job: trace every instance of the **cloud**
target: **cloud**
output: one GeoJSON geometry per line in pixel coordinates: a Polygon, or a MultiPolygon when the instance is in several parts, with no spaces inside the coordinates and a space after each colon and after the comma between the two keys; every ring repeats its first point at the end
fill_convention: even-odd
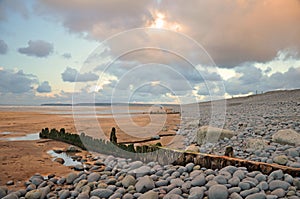
{"type": "Polygon", "coordinates": [[[300,88],[300,84],[299,80],[300,74],[300,66],[295,68],[296,67],[291,67],[285,72],[276,72],[269,76],[265,74],[263,70],[257,68],[253,65],[248,65],[240,66],[234,69],[238,75],[225,81],[225,88],[227,93],[231,95],[248,94],[250,93],[271,91],[271,90],[286,89],[293,89],[300,88]]]}
{"type": "Polygon", "coordinates": [[[25,1],[19,0],[1,0],[0,3],[0,21],[7,20],[11,13],[17,13],[21,15],[22,17],[27,18],[28,18],[29,14],[28,9],[26,6],[25,1]]]}
{"type": "MultiPolygon", "coordinates": [[[[208,52],[219,66],[223,67],[232,68],[246,62],[254,62],[252,61],[264,62],[273,58],[277,52],[283,49],[293,47],[300,51],[300,42],[299,38],[300,32],[300,26],[298,26],[300,15],[300,4],[298,0],[282,1],[276,1],[270,0],[262,1],[258,0],[250,1],[237,1],[233,0],[221,2],[217,0],[207,1],[199,1],[195,0],[187,4],[185,0],[180,0],[175,2],[168,0],[161,1],[158,5],[156,1],[144,0],[136,2],[130,1],[103,1],[91,0],[82,2],[76,0],[70,1],[48,0],[42,0],[38,2],[36,10],[39,14],[49,16],[57,20],[62,21],[63,25],[70,31],[101,41],[117,33],[133,28],[140,27],[144,27],[150,21],[155,19],[152,13],[156,10],[164,14],[167,22],[176,22],[182,26],[181,32],[191,37],[201,44],[208,52]]],[[[176,42],[176,46],[181,47],[184,51],[185,44],[176,42]]],[[[135,35],[136,41],[147,38],[144,35],[139,38],[135,35]]],[[[125,39],[123,43],[118,43],[119,46],[127,45],[125,39]]]]}
{"type": "Polygon", "coordinates": [[[51,86],[50,86],[48,81],[45,81],[41,83],[37,88],[37,92],[42,93],[50,93],[52,91],[51,86]]]}
{"type": "Polygon", "coordinates": [[[6,43],[2,40],[0,40],[0,54],[6,54],[8,50],[8,47],[6,43]]]}
{"type": "Polygon", "coordinates": [[[33,86],[37,83],[37,77],[31,74],[26,74],[21,70],[17,71],[13,71],[4,69],[1,70],[0,71],[0,77],[1,81],[0,82],[0,93],[23,93],[28,92],[33,90],[33,86]]]}
{"type": "Polygon", "coordinates": [[[68,82],[85,82],[98,80],[99,76],[95,74],[90,72],[86,73],[84,73],[80,74],[77,70],[69,67],[68,66],[62,74],[61,73],[62,79],[63,81],[68,82]]]}
{"type": "Polygon", "coordinates": [[[18,51],[19,53],[24,54],[30,56],[42,57],[46,57],[50,55],[53,51],[53,44],[49,43],[45,41],[39,40],[34,41],[30,40],[29,42],[28,40],[28,46],[23,48],[19,48],[18,51]]]}
{"type": "Polygon", "coordinates": [[[69,53],[65,53],[61,55],[66,59],[69,59],[73,56],[69,53]]]}

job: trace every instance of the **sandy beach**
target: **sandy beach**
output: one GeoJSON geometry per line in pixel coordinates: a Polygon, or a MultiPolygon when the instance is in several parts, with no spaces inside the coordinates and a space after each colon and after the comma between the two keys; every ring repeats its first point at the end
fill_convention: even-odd
{"type": "MultiPolygon", "coordinates": [[[[144,114],[150,109],[143,107],[135,107],[135,111],[130,115],[133,117],[124,117],[115,120],[110,114],[105,114],[104,108],[97,108],[96,111],[102,111],[101,114],[97,114],[97,119],[89,112],[85,114],[76,115],[77,119],[74,120],[71,107],[12,107],[4,106],[0,108],[0,145],[1,151],[0,158],[1,162],[0,167],[0,185],[3,185],[10,180],[16,181],[14,186],[21,188],[26,180],[35,173],[39,173],[43,175],[54,174],[58,176],[62,176],[70,172],[71,169],[56,162],[53,162],[51,156],[46,152],[54,148],[65,148],[69,146],[68,144],[51,140],[10,141],[6,140],[14,137],[18,137],[40,132],[42,128],[57,128],[55,129],[65,128],[66,132],[77,133],[84,132],[89,135],[106,139],[109,139],[110,132],[112,127],[116,127],[118,140],[120,142],[126,142],[142,140],[152,135],[146,134],[150,129],[144,131],[132,132],[128,135],[121,129],[124,128],[133,128],[134,131],[138,126],[142,129],[152,121],[163,120],[166,116],[166,120],[162,125],[166,127],[155,133],[160,135],[165,134],[175,134],[180,122],[180,118],[179,114],[144,114]],[[124,124],[133,124],[137,125],[134,128],[130,125],[124,126],[124,124]],[[101,128],[94,122],[96,121],[101,124],[101,128]],[[99,131],[103,131],[103,135],[99,134],[99,131]],[[123,126],[121,128],[117,124],[123,126]]],[[[167,145],[173,142],[173,136],[166,136],[159,140],[163,145],[167,145]]],[[[90,108],[83,108],[79,111],[87,110],[90,111],[90,108]]]]}

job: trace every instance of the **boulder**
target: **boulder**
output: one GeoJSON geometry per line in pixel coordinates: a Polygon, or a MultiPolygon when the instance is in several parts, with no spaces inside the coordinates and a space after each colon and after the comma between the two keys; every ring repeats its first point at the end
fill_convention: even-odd
{"type": "Polygon", "coordinates": [[[226,138],[230,138],[236,135],[233,131],[223,129],[209,126],[202,126],[202,127],[198,129],[197,134],[196,141],[198,145],[201,145],[207,143],[214,143],[222,139],[226,138]]]}
{"type": "Polygon", "coordinates": [[[285,130],[280,130],[272,136],[272,141],[275,142],[282,144],[287,144],[295,146],[300,146],[300,134],[295,131],[291,129],[283,129],[285,130]]]}

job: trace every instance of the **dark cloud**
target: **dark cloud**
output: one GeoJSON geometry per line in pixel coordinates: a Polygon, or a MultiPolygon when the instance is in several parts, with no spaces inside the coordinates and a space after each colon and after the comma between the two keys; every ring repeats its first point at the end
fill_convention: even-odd
{"type": "Polygon", "coordinates": [[[19,48],[18,51],[19,53],[24,54],[30,56],[42,57],[46,57],[50,55],[53,51],[53,44],[49,43],[45,41],[39,40],[33,41],[31,40],[28,42],[28,46],[23,48],[19,48]]]}
{"type": "Polygon", "coordinates": [[[8,47],[6,43],[2,40],[0,40],[0,54],[6,54],[8,50],[8,47]]]}
{"type": "Polygon", "coordinates": [[[50,86],[48,81],[45,81],[41,83],[37,88],[37,92],[42,93],[50,93],[52,91],[51,86],[50,86]]]}
{"type": "Polygon", "coordinates": [[[73,56],[69,53],[65,53],[61,55],[66,59],[69,59],[73,56]]]}
{"type": "Polygon", "coordinates": [[[69,67],[68,66],[62,74],[61,73],[62,79],[63,81],[68,82],[85,82],[98,80],[99,76],[95,74],[90,72],[84,73],[80,73],[75,69],[69,67]]]}
{"type": "MultiPolygon", "coordinates": [[[[300,4],[298,0],[282,1],[262,1],[258,0],[250,1],[221,1],[216,0],[206,1],[199,1],[195,0],[188,3],[183,0],[179,0],[175,2],[168,0],[161,1],[158,5],[156,1],[106,1],[89,0],[91,1],[76,1],[42,0],[38,1],[37,10],[42,15],[50,16],[57,20],[62,21],[63,25],[72,32],[75,32],[102,41],[112,35],[131,28],[140,27],[144,27],[149,21],[153,20],[153,10],[159,11],[165,14],[165,19],[169,22],[176,22],[182,26],[181,32],[191,37],[201,44],[208,52],[219,66],[226,67],[234,67],[240,65],[240,63],[256,61],[264,62],[274,57],[279,50],[293,47],[299,52],[300,41],[299,37],[300,33],[300,26],[298,26],[300,15],[300,4]]],[[[144,35],[133,35],[137,43],[147,37],[144,35]]],[[[181,51],[186,51],[184,43],[176,43],[176,47],[183,49],[181,51]]],[[[128,45],[126,39],[122,42],[117,42],[120,48],[124,45],[128,45]]],[[[156,41],[162,43],[167,39],[164,38],[156,38],[156,41]]],[[[192,53],[192,48],[188,50],[192,53]]]]}
{"type": "Polygon", "coordinates": [[[0,68],[0,80],[1,78],[0,85],[0,93],[24,93],[33,90],[33,85],[38,82],[36,76],[30,74],[26,74],[21,70],[20,70],[16,72],[8,70],[3,69],[1,70],[0,68]]]}

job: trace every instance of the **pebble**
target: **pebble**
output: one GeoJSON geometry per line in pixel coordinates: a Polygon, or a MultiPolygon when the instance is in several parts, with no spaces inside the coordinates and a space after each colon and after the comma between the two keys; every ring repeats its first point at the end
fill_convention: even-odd
{"type": "Polygon", "coordinates": [[[209,199],[227,199],[229,194],[226,186],[222,185],[214,185],[209,188],[208,195],[209,199]]]}

